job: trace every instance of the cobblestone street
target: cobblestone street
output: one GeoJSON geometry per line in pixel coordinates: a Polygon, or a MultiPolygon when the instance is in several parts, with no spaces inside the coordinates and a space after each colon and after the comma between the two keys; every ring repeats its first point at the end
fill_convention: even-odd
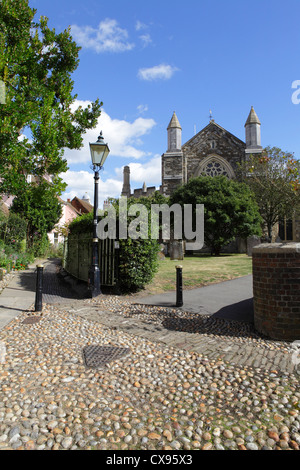
{"type": "MultiPolygon", "coordinates": [[[[143,305],[135,298],[105,295],[95,299],[79,298],[79,291],[74,293],[58,274],[58,263],[48,259],[44,272],[43,310],[41,314],[34,311],[32,306],[19,310],[12,320],[0,329],[0,343],[5,346],[5,356],[0,365],[0,449],[74,450],[79,449],[120,450],[250,450],[299,450],[300,440],[299,391],[299,377],[292,360],[293,349],[289,343],[271,341],[258,335],[251,324],[202,316],[179,309],[143,305]],[[103,364],[89,366],[84,355],[87,348],[103,353],[107,348],[119,355],[103,364]]],[[[15,285],[34,289],[35,275],[33,271],[20,273],[20,281],[8,284],[12,292],[15,285]]],[[[22,306],[22,292],[19,286],[15,291],[22,306]]]]}

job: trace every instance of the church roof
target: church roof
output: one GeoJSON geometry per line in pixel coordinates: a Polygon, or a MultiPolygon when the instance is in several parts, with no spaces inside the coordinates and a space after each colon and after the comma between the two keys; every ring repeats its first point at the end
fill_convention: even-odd
{"type": "Polygon", "coordinates": [[[185,143],[182,147],[186,147],[185,146],[190,144],[194,141],[197,141],[197,137],[201,134],[206,132],[207,130],[211,128],[211,129],[215,128],[217,130],[222,131],[220,132],[224,134],[222,135],[226,135],[231,138],[232,141],[235,141],[237,145],[241,146],[245,146],[245,143],[240,139],[215,122],[212,118],[207,126],[206,126],[200,131],[185,143]]]}
{"type": "Polygon", "coordinates": [[[249,124],[261,124],[257,115],[252,105],[249,115],[245,124],[245,126],[249,124]]]}
{"type": "Polygon", "coordinates": [[[179,123],[175,110],[172,117],[172,118],[169,124],[167,129],[172,128],[179,128],[181,129],[180,123],[179,123]]]}

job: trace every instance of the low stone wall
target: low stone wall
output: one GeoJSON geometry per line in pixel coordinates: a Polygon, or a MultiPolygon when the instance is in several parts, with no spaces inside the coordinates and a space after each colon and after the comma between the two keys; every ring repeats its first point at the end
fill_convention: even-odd
{"type": "Polygon", "coordinates": [[[291,341],[296,340],[300,340],[300,243],[275,243],[273,244],[263,244],[253,248],[252,258],[253,260],[253,284],[254,306],[254,320],[255,328],[261,333],[273,339],[291,341]]]}

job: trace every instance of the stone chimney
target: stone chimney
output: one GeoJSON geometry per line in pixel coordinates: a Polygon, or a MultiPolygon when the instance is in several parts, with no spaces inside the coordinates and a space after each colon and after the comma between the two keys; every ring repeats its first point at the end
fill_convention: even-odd
{"type": "Polygon", "coordinates": [[[121,196],[131,197],[130,178],[130,168],[129,166],[125,166],[123,170],[123,186],[121,196]]]}

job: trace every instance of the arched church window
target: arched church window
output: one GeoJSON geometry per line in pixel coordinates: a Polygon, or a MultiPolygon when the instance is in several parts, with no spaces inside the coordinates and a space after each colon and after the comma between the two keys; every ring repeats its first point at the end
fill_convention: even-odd
{"type": "Polygon", "coordinates": [[[195,176],[225,176],[230,179],[235,177],[234,171],[229,162],[222,157],[218,155],[209,155],[202,160],[199,165],[195,172],[195,176]]]}
{"type": "Polygon", "coordinates": [[[230,176],[226,168],[222,163],[222,162],[215,160],[210,160],[202,170],[205,175],[214,177],[215,176],[223,176],[230,177],[230,176]]]}

